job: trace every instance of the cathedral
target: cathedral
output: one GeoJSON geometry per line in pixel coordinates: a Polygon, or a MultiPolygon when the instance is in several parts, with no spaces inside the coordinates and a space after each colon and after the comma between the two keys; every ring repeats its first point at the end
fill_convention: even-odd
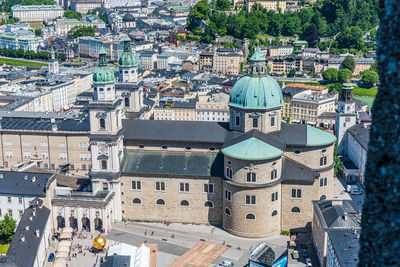
{"type": "Polygon", "coordinates": [[[169,222],[216,225],[235,235],[246,237],[270,237],[278,234],[283,230],[310,227],[312,219],[312,200],[332,198],[334,171],[334,148],[336,137],[322,130],[304,124],[288,124],[282,121],[282,109],[283,101],[281,89],[276,80],[266,74],[265,58],[257,47],[251,59],[248,74],[240,78],[233,87],[229,101],[230,121],[226,123],[217,122],[148,120],[129,119],[127,114],[139,111],[143,106],[143,89],[139,86],[137,58],[131,47],[131,40],[127,36],[124,40],[124,51],[119,60],[118,78],[116,83],[114,70],[107,65],[106,54],[102,48],[99,53],[99,63],[93,74],[94,98],[77,118],[57,118],[42,114],[38,117],[21,118],[12,113],[4,114],[0,121],[2,161],[23,161],[31,158],[22,157],[31,146],[37,160],[50,168],[66,159],[70,164],[70,169],[89,170],[91,192],[73,192],[69,195],[60,195],[50,187],[54,230],[69,226],[79,229],[101,230],[110,231],[112,223],[118,221],[169,222]],[[8,150],[7,144],[17,144],[11,158],[4,157],[8,150]]]}

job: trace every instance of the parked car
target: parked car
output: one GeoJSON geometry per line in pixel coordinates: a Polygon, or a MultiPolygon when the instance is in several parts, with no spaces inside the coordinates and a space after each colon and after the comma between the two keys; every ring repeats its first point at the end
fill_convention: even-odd
{"type": "Polygon", "coordinates": [[[350,190],[350,194],[362,194],[362,189],[360,188],[356,185],[351,185],[350,190]]]}
{"type": "Polygon", "coordinates": [[[306,266],[308,267],[312,267],[312,263],[310,258],[306,258],[305,261],[306,259],[306,266]]]}
{"type": "Polygon", "coordinates": [[[54,260],[54,253],[50,253],[48,258],[48,262],[53,262],[54,260]]]}
{"type": "Polygon", "coordinates": [[[224,267],[229,267],[233,266],[233,262],[228,260],[225,260],[219,264],[219,266],[224,267]]]}

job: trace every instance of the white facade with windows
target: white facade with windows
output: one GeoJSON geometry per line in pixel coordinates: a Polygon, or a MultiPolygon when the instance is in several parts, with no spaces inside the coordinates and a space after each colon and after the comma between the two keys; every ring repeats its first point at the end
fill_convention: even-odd
{"type": "Polygon", "coordinates": [[[16,5],[11,8],[12,17],[18,18],[21,21],[42,21],[59,17],[62,17],[64,14],[64,10],[61,6],[55,5],[16,5]]]}

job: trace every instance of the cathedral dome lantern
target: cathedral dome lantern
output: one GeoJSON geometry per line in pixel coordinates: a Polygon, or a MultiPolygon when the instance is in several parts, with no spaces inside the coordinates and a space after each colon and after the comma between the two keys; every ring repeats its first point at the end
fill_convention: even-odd
{"type": "Polygon", "coordinates": [[[280,129],[280,113],[283,103],[282,89],[275,79],[266,74],[266,70],[265,63],[266,59],[262,54],[257,46],[253,55],[250,59],[250,65],[248,74],[238,79],[231,91],[229,104],[231,116],[230,126],[231,130],[236,130],[246,132],[253,129],[257,129],[266,132],[280,129]]]}
{"type": "Polygon", "coordinates": [[[103,47],[102,47],[99,52],[99,64],[96,68],[93,74],[93,83],[96,84],[103,84],[114,83],[115,79],[114,72],[111,68],[107,66],[107,63],[106,52],[103,47]]]}

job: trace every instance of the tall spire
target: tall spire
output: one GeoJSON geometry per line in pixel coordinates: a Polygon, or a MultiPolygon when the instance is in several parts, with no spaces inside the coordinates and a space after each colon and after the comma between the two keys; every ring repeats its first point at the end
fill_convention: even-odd
{"type": "Polygon", "coordinates": [[[128,35],[126,35],[123,40],[124,44],[124,52],[131,52],[131,40],[128,35]]]}
{"type": "Polygon", "coordinates": [[[266,59],[261,52],[258,43],[256,47],[254,53],[250,59],[250,63],[249,74],[253,76],[261,76],[265,75],[266,70],[265,63],[266,59]]]}

